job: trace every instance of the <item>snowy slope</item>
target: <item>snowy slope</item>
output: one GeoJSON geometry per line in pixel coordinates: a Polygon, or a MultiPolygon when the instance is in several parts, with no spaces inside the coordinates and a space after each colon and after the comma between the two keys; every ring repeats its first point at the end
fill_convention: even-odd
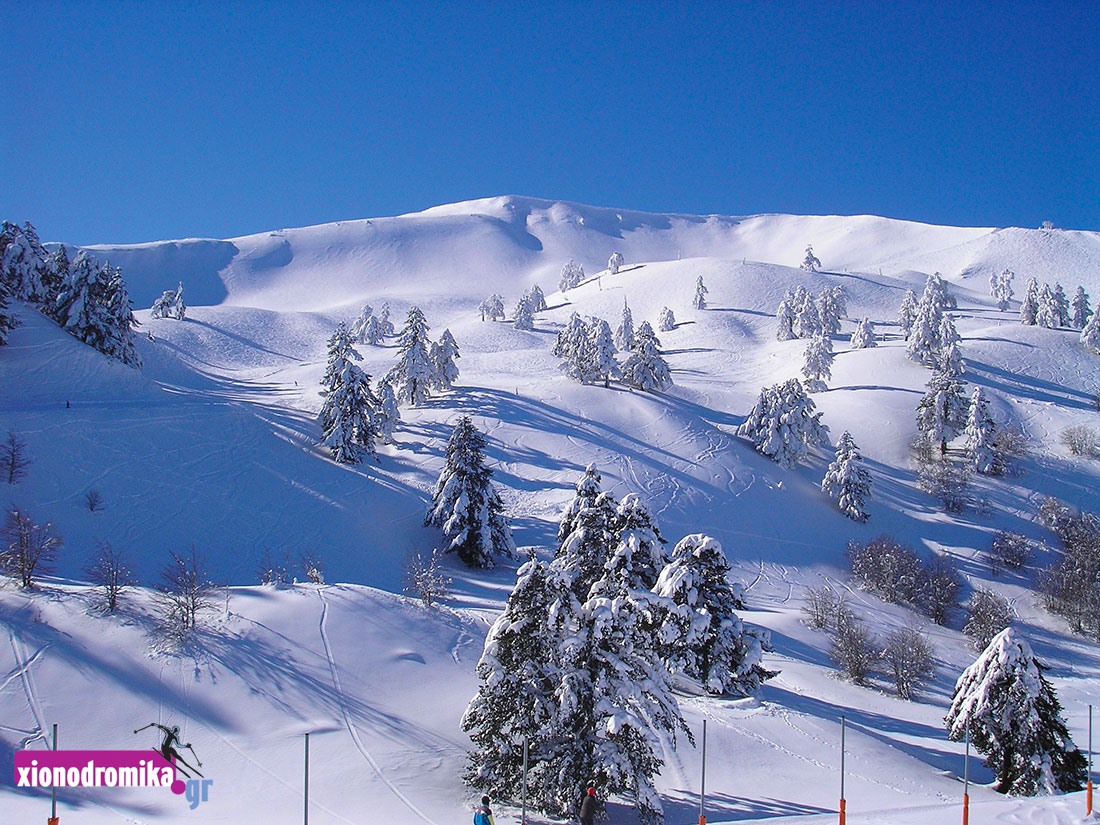
{"type": "MultiPolygon", "coordinates": [[[[216,774],[218,792],[201,814],[214,821],[260,821],[300,809],[300,733],[316,730],[316,822],[451,821],[470,800],[460,781],[465,740],[457,722],[476,685],[474,669],[486,626],[512,587],[512,567],[475,575],[455,568],[456,594],[445,609],[429,613],[398,598],[405,555],[439,541],[421,522],[453,421],[469,413],[489,438],[489,454],[521,547],[551,544],[560,510],[585,464],[595,461],[612,493],[640,492],[672,542],[691,531],[718,537],[749,592],[749,621],[771,628],[777,647],[768,664],[782,671],[757,702],[683,701],[694,731],[708,718],[710,820],[821,815],[835,806],[840,714],[849,718],[849,809],[853,822],[942,822],[959,793],[962,747],[942,740],[942,716],[954,677],[973,657],[958,631],[933,628],[940,677],[919,703],[832,679],[825,637],[800,623],[803,588],[826,579],[845,585],[843,547],[882,533],[956,557],[970,580],[1009,595],[1039,655],[1050,663],[1075,736],[1084,741],[1083,703],[1099,704],[1097,647],[1071,637],[1035,604],[1028,577],[990,579],[985,554],[997,529],[1047,537],[1031,518],[1047,495],[1097,510],[1099,464],[1068,455],[1058,436],[1068,424],[1096,425],[1097,362],[1068,331],[1023,327],[988,298],[987,273],[1013,268],[1019,292],[1028,274],[1100,292],[1100,234],[945,228],[867,217],[702,217],[643,214],[522,198],[498,198],[443,207],[412,215],[275,232],[227,241],[178,241],[96,251],[122,267],[139,307],[182,278],[190,307],[186,322],[141,318],[139,373],[86,349],[27,308],[0,357],[0,432],[18,431],[35,462],[10,498],[66,537],[58,573],[77,580],[98,540],[127,551],[144,584],[154,584],[169,552],[195,547],[206,556],[216,581],[235,585],[213,614],[194,657],[169,656],[151,643],[149,594],[135,591],[121,620],[91,614],[81,585],[54,581],[41,594],[0,593],[7,644],[0,641],[0,759],[58,720],[65,743],[129,748],[132,729],[155,719],[179,722],[216,774]],[[908,454],[915,406],[929,373],[906,358],[894,319],[903,293],[936,269],[952,280],[968,380],[990,391],[998,420],[1020,425],[1034,448],[1017,475],[978,482],[985,509],[952,519],[916,488],[908,454]],[[380,449],[378,463],[337,467],[316,446],[317,392],[328,334],[363,304],[389,302],[398,325],[411,303],[423,306],[435,337],[449,327],[462,349],[458,387],[406,415],[393,446],[380,449]],[[834,439],[850,429],[875,476],[871,521],[863,526],[841,517],[817,488],[829,455],[784,472],[733,435],[761,387],[799,374],[804,343],[775,341],[773,312],[785,288],[843,285],[849,307],[829,390],[814,396],[834,439]],[[573,310],[616,323],[625,298],[637,323],[672,307],[680,325],[660,335],[677,385],[667,396],[580,385],[561,377],[549,349],[573,310]],[[295,558],[306,549],[320,554],[333,587],[251,588],[262,553],[295,558]],[[530,333],[479,320],[475,307],[491,290],[503,293],[508,309],[531,282],[543,286],[550,306],[530,333]],[[886,340],[876,349],[849,351],[846,337],[865,314],[886,340]],[[560,266],[571,257],[584,265],[591,279],[565,294],[555,294],[560,266]],[[697,276],[710,288],[708,311],[690,309],[697,276]],[[797,270],[808,242],[829,272],[797,270]],[[600,271],[615,248],[628,262],[616,277],[600,271]],[[99,491],[104,509],[88,511],[84,494],[99,491]]],[[[696,820],[699,753],[683,742],[669,753],[661,787],[671,823],[696,820]]],[[[174,821],[200,814],[142,791],[104,808],[69,796],[85,822],[174,821]]],[[[1068,823],[1084,803],[1014,803],[977,788],[974,801],[988,821],[1068,823]]],[[[912,621],[913,615],[856,592],[853,603],[881,631],[912,621]]],[[[42,805],[0,784],[0,813],[38,817],[42,805]]],[[[394,346],[360,347],[368,373],[380,377],[393,363],[394,346]]]]}

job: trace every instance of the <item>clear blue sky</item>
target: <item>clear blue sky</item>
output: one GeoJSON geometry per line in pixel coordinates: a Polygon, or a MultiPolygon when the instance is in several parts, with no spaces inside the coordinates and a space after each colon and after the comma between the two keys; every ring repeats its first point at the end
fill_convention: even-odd
{"type": "Polygon", "coordinates": [[[1100,2],[975,3],[835,0],[828,2],[420,2],[398,3],[272,2],[6,2],[0,10],[0,217],[36,223],[45,239],[77,243],[130,242],[183,237],[230,237],[277,228],[396,214],[475,197],[512,193],[651,211],[699,213],[875,214],[943,224],[1036,226],[1047,219],[1062,227],[1100,230],[1100,2]]]}

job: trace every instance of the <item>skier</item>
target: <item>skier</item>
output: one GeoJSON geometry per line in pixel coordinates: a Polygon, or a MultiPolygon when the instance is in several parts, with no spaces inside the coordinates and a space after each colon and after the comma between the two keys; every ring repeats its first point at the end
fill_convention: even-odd
{"type": "Polygon", "coordinates": [[[490,797],[486,795],[482,797],[480,806],[475,811],[473,818],[473,825],[495,825],[492,812],[489,806],[490,801],[490,797]]]}
{"type": "Polygon", "coordinates": [[[152,723],[134,731],[135,734],[150,727],[156,727],[164,733],[164,738],[159,748],[154,749],[167,761],[172,764],[175,769],[191,779],[191,773],[179,767],[180,763],[200,777],[203,776],[199,771],[184,760],[180,756],[174,745],[191,750],[192,755],[194,756],[199,767],[203,766],[189,743],[183,744],[179,739],[180,727],[174,726],[170,729],[163,725],[156,723],[152,723]]]}
{"type": "Polygon", "coordinates": [[[581,825],[594,825],[595,818],[597,813],[598,803],[596,796],[595,787],[589,786],[583,799],[580,808],[579,818],[581,825]]]}

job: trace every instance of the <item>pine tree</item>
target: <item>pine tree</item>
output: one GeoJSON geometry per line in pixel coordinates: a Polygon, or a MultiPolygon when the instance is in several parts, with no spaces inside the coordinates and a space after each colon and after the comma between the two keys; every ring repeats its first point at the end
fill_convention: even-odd
{"type": "Polygon", "coordinates": [[[504,513],[503,503],[491,482],[492,471],[485,465],[484,450],[487,442],[468,416],[462,416],[452,432],[446,450],[446,462],[437,482],[425,524],[441,528],[448,542],[447,552],[455,552],[471,568],[492,568],[496,556],[513,557],[516,549],[504,513]]]}
{"type": "Polygon", "coordinates": [[[835,357],[832,348],[831,340],[822,332],[811,338],[804,353],[804,361],[802,369],[803,379],[807,392],[821,392],[828,389],[825,380],[831,378],[831,365],[835,357]]]}
{"type": "Polygon", "coordinates": [[[899,312],[899,326],[905,339],[909,340],[919,309],[919,302],[915,293],[913,290],[907,290],[903,299],[899,312]]]}
{"type": "Polygon", "coordinates": [[[952,316],[944,315],[941,320],[938,335],[940,342],[940,348],[935,359],[935,368],[948,375],[957,378],[966,373],[959,345],[961,339],[957,332],[952,316]]]}
{"type": "Polygon", "coordinates": [[[375,455],[375,439],[379,436],[373,414],[379,403],[369,386],[369,375],[354,363],[362,358],[352,345],[352,339],[346,325],[342,321],[328,341],[327,365],[320,394],[325,399],[318,417],[322,435],[321,444],[330,450],[334,460],[340,463],[359,463],[364,453],[375,455]]]}
{"type": "Polygon", "coordinates": [[[983,474],[1000,475],[1004,469],[1004,459],[997,447],[997,428],[988,408],[988,401],[980,387],[975,387],[971,400],[967,422],[964,430],[967,440],[966,447],[969,460],[977,472],[983,474]]]}
{"type": "Polygon", "coordinates": [[[617,275],[624,262],[624,257],[620,252],[616,251],[611,254],[608,261],[607,267],[609,275],[617,275]]]}
{"type": "Polygon", "coordinates": [[[1037,279],[1033,277],[1029,277],[1026,284],[1024,297],[1021,304],[1020,315],[1021,323],[1025,325],[1035,325],[1037,322],[1037,317],[1039,309],[1039,285],[1037,279]]]}
{"type": "Polygon", "coordinates": [[[0,280],[5,281],[13,297],[39,305],[44,302],[46,290],[43,281],[46,254],[33,227],[28,222],[21,228],[14,224],[5,222],[4,231],[5,244],[0,256],[0,280]]]}
{"type": "Polygon", "coordinates": [[[660,342],[648,322],[643,321],[638,328],[633,352],[622,365],[622,379],[625,384],[647,392],[663,392],[673,385],[671,374],[667,363],[659,351],[660,342]]]}
{"type": "Polygon", "coordinates": [[[812,245],[807,245],[804,259],[800,265],[799,268],[805,271],[815,272],[821,269],[821,261],[813,254],[812,245]]]}
{"type": "Polygon", "coordinates": [[[378,402],[373,418],[378,438],[384,443],[393,443],[393,434],[400,417],[399,406],[392,385],[386,380],[379,381],[377,394],[378,402]]]}
{"type": "Polygon", "coordinates": [[[142,360],[135,349],[132,328],[138,324],[132,313],[132,306],[120,270],[107,264],[99,264],[81,251],[70,272],[70,278],[58,297],[59,307],[63,307],[64,327],[70,334],[101,352],[130,366],[140,367],[142,360]]]}
{"type": "Polygon", "coordinates": [[[669,560],[664,548],[665,540],[661,535],[656,521],[648,508],[637,494],[629,493],[617,504],[611,531],[617,538],[620,552],[629,553],[633,578],[630,583],[631,588],[653,589],[660,573],[669,560]]]}
{"type": "Polygon", "coordinates": [[[459,376],[459,370],[454,360],[461,357],[457,343],[448,329],[445,329],[438,342],[431,344],[430,357],[433,369],[432,389],[439,391],[444,391],[452,389],[459,376]]]}
{"type": "Polygon", "coordinates": [[[944,315],[935,302],[922,300],[911,328],[908,340],[907,354],[910,359],[927,366],[935,366],[939,359],[939,352],[941,348],[940,329],[944,315]]]}
{"type": "Polygon", "coordinates": [[[1029,644],[1010,627],[995,636],[977,660],[963,672],[956,683],[951,707],[945,719],[950,739],[962,740],[967,729],[976,749],[986,756],[985,764],[996,774],[996,790],[1010,795],[1029,796],[1081,790],[1086,778],[1086,760],[1070,738],[1054,688],[1042,673],[1046,669],[1036,658],[1029,644]]]}
{"type": "Polygon", "coordinates": [[[1057,325],[1057,308],[1053,292],[1048,284],[1044,283],[1039,290],[1036,317],[1036,325],[1053,330],[1057,325]]]}
{"type": "Polygon", "coordinates": [[[356,318],[352,323],[350,327],[350,334],[354,343],[367,343],[365,332],[365,328],[370,318],[373,317],[373,308],[370,304],[365,304],[356,318]]]}
{"type": "Polygon", "coordinates": [[[378,316],[370,314],[365,321],[363,325],[359,337],[355,340],[373,346],[379,346],[383,344],[386,333],[384,325],[378,316]]]}
{"type": "Polygon", "coordinates": [[[1089,297],[1082,286],[1078,286],[1073,297],[1071,307],[1072,314],[1071,323],[1075,329],[1083,329],[1093,312],[1089,304],[1089,297]]]}
{"type": "Polygon", "coordinates": [[[10,308],[9,291],[7,284],[0,278],[0,346],[6,345],[9,332],[17,326],[18,322],[10,308]]]}
{"type": "Polygon", "coordinates": [[[1080,336],[1080,342],[1088,349],[1100,355],[1100,311],[1092,315],[1082,330],[1080,336]]]}
{"type": "Polygon", "coordinates": [[[1061,327],[1065,327],[1070,325],[1070,303],[1061,284],[1056,282],[1052,295],[1055,320],[1055,325],[1061,327]]]}
{"type": "Polygon", "coordinates": [[[621,369],[615,357],[616,350],[611,331],[607,322],[601,319],[591,326],[591,345],[592,367],[597,379],[602,377],[605,387],[609,387],[610,379],[621,377],[621,369]]]}
{"type": "Polygon", "coordinates": [[[796,300],[800,300],[796,313],[795,322],[795,331],[799,338],[811,338],[823,330],[820,315],[812,296],[803,288],[799,287],[796,291],[796,300]]]}
{"type": "Polygon", "coordinates": [[[847,517],[860,522],[866,522],[869,516],[865,503],[871,492],[871,479],[869,471],[863,466],[862,455],[849,432],[845,431],[837,443],[834,461],[829,466],[821,483],[821,489],[828,496],[836,501],[840,509],[847,517]]]}
{"type": "Polygon", "coordinates": [[[963,382],[956,377],[935,369],[927,385],[928,389],[918,405],[916,423],[919,440],[930,449],[942,448],[955,433],[964,427],[967,404],[963,390],[963,382]]]}
{"type": "Polygon", "coordinates": [[[707,303],[706,296],[709,291],[703,282],[701,274],[697,279],[696,285],[696,289],[692,304],[693,308],[699,310],[703,310],[707,309],[707,303]]]}
{"type": "Polygon", "coordinates": [[[670,672],[699,681],[709,694],[748,696],[756,693],[763,681],[774,675],[762,666],[762,653],[770,647],[767,632],[746,628],[734,610],[745,609],[740,594],[729,582],[729,564],[719,542],[703,533],[685,536],[674,548],[670,562],[661,572],[653,592],[672,604],[660,610],[662,653],[670,672]]]}
{"type": "Polygon", "coordinates": [[[428,398],[433,381],[434,369],[429,355],[427,331],[429,327],[423,314],[418,307],[414,306],[409,309],[405,325],[398,340],[399,350],[397,356],[398,362],[389,372],[386,379],[392,385],[399,402],[417,406],[428,398]]]}
{"type": "Polygon", "coordinates": [[[584,474],[575,485],[575,496],[564,509],[561,518],[557,538],[557,553],[560,554],[565,541],[575,529],[578,515],[582,509],[593,507],[601,494],[602,477],[594,464],[589,464],[586,468],[584,474]]]}
{"type": "Polygon", "coordinates": [[[388,302],[384,302],[380,310],[379,316],[379,321],[383,337],[391,337],[396,334],[394,326],[390,320],[390,310],[388,302]]]}
{"type": "Polygon", "coordinates": [[[1013,271],[1006,269],[998,274],[991,275],[990,279],[991,295],[998,300],[998,309],[1003,312],[1009,308],[1014,291],[1011,284],[1015,276],[1013,271]]]}
{"type": "Polygon", "coordinates": [[[505,314],[504,301],[501,295],[494,293],[480,303],[478,308],[481,315],[481,320],[497,321],[505,319],[505,314]]]}
{"type": "Polygon", "coordinates": [[[42,281],[45,292],[41,305],[41,312],[57,321],[54,314],[56,310],[57,298],[69,275],[70,262],[65,245],[61,245],[47,256],[42,276],[42,281]]]}
{"type": "Polygon", "coordinates": [[[560,275],[559,286],[559,290],[563,292],[573,288],[581,284],[585,278],[584,267],[571,260],[563,266],[560,275]]]}
{"type": "Polygon", "coordinates": [[[546,311],[548,307],[544,294],[540,287],[536,284],[531,287],[525,294],[527,298],[532,313],[546,311]]]}
{"type": "Polygon", "coordinates": [[[840,322],[842,306],[838,299],[837,289],[824,288],[817,299],[817,307],[823,330],[826,335],[835,335],[839,333],[841,326],[840,322]]]}
{"type": "Polygon", "coordinates": [[[850,339],[850,343],[853,348],[869,348],[877,346],[877,338],[874,330],[874,326],[868,317],[864,317],[860,321],[857,326],[850,339]]]}
{"type": "Polygon", "coordinates": [[[184,292],[181,281],[176,290],[167,290],[152,304],[150,316],[154,319],[167,319],[184,320],[186,313],[186,307],[183,297],[184,292]]]}
{"type": "Polygon", "coordinates": [[[519,330],[525,330],[529,331],[534,329],[534,320],[529,295],[524,294],[518,301],[513,313],[513,328],[519,330]]]}
{"type": "Polygon", "coordinates": [[[582,501],[571,502],[568,509],[574,513],[564,512],[558,534],[561,535],[567,518],[572,525],[571,530],[564,537],[554,559],[572,576],[572,587],[579,600],[586,601],[592,594],[592,587],[599,579],[618,540],[615,531],[616,502],[609,493],[599,493],[590,505],[582,501]]]}
{"type": "Polygon", "coordinates": [[[591,325],[587,323],[574,311],[565,329],[559,332],[553,353],[564,361],[558,366],[566,376],[581,383],[589,383],[603,377],[596,371],[593,338],[594,327],[598,324],[596,318],[591,325]]]}
{"type": "Polygon", "coordinates": [[[785,468],[793,467],[807,455],[811,447],[828,445],[828,428],[820,422],[821,412],[815,412],[815,405],[796,378],[762,389],[757,401],[746,420],[737,430],[737,434],[750,440],[758,452],[768,456],[785,468]]]}
{"type": "Polygon", "coordinates": [[[665,332],[674,330],[676,327],[676,322],[674,314],[672,310],[666,306],[661,309],[658,320],[658,329],[665,332]]]}
{"type": "Polygon", "coordinates": [[[795,340],[798,336],[795,330],[796,317],[792,306],[794,298],[789,289],[787,293],[781,301],[776,311],[777,329],[776,338],[780,341],[795,340]]]}
{"type": "Polygon", "coordinates": [[[619,350],[625,351],[629,351],[634,348],[635,340],[635,334],[631,311],[624,297],[622,314],[620,322],[615,331],[615,343],[619,350]]]}

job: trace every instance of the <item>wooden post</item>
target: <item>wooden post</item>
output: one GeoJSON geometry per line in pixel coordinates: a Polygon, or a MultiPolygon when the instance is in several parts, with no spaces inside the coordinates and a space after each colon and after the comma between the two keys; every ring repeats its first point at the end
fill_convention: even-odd
{"type": "Polygon", "coordinates": [[[706,719],[704,719],[702,725],[702,744],[701,753],[702,757],[701,780],[700,798],[699,819],[699,825],[706,825],[706,819],[704,811],[705,799],[705,782],[706,760],[706,735],[707,727],[706,719]]]}
{"type": "Polygon", "coordinates": [[[846,724],[846,718],[842,714],[841,719],[841,750],[840,783],[839,820],[839,825],[846,825],[846,820],[845,778],[845,746],[846,724]]]}

